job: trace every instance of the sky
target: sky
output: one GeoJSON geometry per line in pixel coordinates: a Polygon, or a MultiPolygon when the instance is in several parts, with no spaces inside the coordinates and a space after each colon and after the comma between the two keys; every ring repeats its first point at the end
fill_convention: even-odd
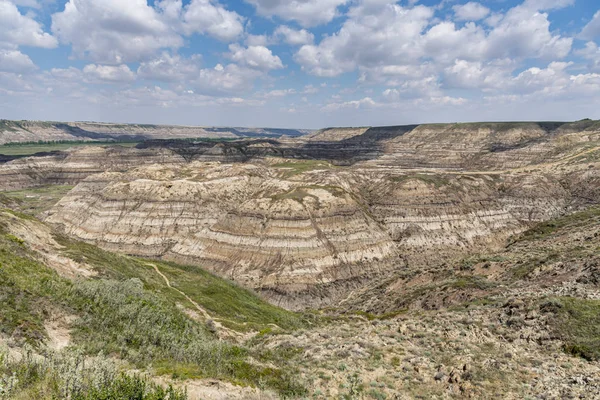
{"type": "Polygon", "coordinates": [[[97,0],[0,0],[0,118],[66,121],[92,121],[217,126],[304,128],[392,125],[433,122],[600,119],[600,0],[97,0]]]}

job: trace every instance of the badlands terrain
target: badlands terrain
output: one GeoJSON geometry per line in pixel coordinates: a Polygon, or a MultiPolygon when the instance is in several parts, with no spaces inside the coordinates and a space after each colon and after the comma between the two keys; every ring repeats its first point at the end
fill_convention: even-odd
{"type": "Polygon", "coordinates": [[[91,398],[138,391],[150,399],[250,399],[303,398],[368,399],[493,398],[524,399],[600,398],[600,121],[584,120],[575,122],[437,124],[390,127],[331,128],[314,132],[74,123],[4,122],[0,127],[1,152],[18,142],[91,141],[67,148],[20,157],[5,156],[0,171],[0,398],[91,398]],[[127,146],[105,142],[134,141],[127,146]]]}

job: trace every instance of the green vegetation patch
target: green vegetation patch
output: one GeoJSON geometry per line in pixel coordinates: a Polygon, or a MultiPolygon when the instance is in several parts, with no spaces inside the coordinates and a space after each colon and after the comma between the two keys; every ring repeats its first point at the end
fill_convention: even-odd
{"type": "Polygon", "coordinates": [[[86,360],[79,354],[50,354],[44,358],[34,357],[29,352],[19,360],[10,359],[7,354],[0,349],[0,398],[23,400],[35,399],[42,400],[67,399],[76,400],[96,400],[100,399],[123,400],[187,400],[186,392],[175,389],[171,386],[165,389],[152,382],[148,378],[137,375],[127,375],[118,371],[114,364],[104,359],[86,360]]]}
{"type": "Polygon", "coordinates": [[[317,170],[323,170],[335,168],[333,165],[328,162],[320,160],[300,160],[296,161],[290,161],[281,163],[273,164],[272,167],[278,169],[282,169],[283,174],[285,178],[288,178],[305,173],[306,172],[317,170]]]}
{"type": "Polygon", "coordinates": [[[600,360],[600,300],[593,300],[565,297],[551,299],[540,305],[541,312],[550,312],[555,314],[553,320],[553,328],[557,334],[561,337],[564,342],[564,349],[567,353],[584,358],[590,361],[596,361],[600,360]]]}
{"type": "Polygon", "coordinates": [[[567,215],[557,219],[541,223],[521,234],[517,240],[534,240],[543,239],[550,236],[562,228],[585,225],[595,222],[600,222],[600,207],[592,207],[586,210],[567,215]]]}
{"type": "Polygon", "coordinates": [[[49,210],[70,191],[73,189],[73,186],[65,185],[53,185],[42,187],[15,191],[3,192],[7,199],[11,199],[20,205],[20,209],[28,213],[35,215],[49,210]]]}
{"type": "MultiPolygon", "coordinates": [[[[44,321],[56,312],[77,317],[71,324],[72,347],[86,355],[102,354],[126,360],[143,369],[158,366],[160,372],[176,376],[182,365],[188,366],[188,375],[201,378],[215,378],[246,385],[264,385],[279,391],[283,396],[302,394],[306,390],[297,381],[293,365],[267,366],[249,361],[253,358],[261,359],[260,352],[220,340],[203,324],[188,317],[177,305],[186,303],[185,297],[167,286],[163,279],[143,260],[112,254],[91,246],[63,239],[67,254],[93,265],[100,273],[100,279],[72,281],[62,278],[54,271],[44,266],[19,238],[9,235],[0,225],[0,328],[2,333],[23,344],[28,343],[36,347],[46,341],[44,321]]],[[[201,303],[218,294],[210,290],[213,285],[221,292],[213,307],[234,320],[238,312],[241,317],[247,313],[249,322],[264,323],[271,320],[287,327],[301,325],[301,320],[296,315],[269,305],[254,295],[207,273],[178,267],[174,264],[156,263],[168,274],[179,274],[178,279],[186,278],[186,284],[193,286],[195,281],[201,288],[191,294],[201,303]]],[[[120,399],[121,397],[92,397],[82,397],[82,399],[110,398],[120,399]]],[[[132,382],[123,382],[125,388],[132,382]]]]}
{"type": "Polygon", "coordinates": [[[306,326],[304,318],[300,315],[272,305],[262,299],[257,295],[233,282],[222,279],[198,267],[180,265],[173,263],[162,262],[156,264],[164,275],[168,277],[172,286],[182,291],[195,301],[200,304],[213,316],[226,326],[239,331],[253,330],[259,331],[274,325],[284,330],[294,330],[306,326]]]}
{"type": "Polygon", "coordinates": [[[438,188],[445,186],[449,184],[449,180],[445,177],[439,175],[429,174],[412,174],[410,175],[406,175],[389,177],[388,179],[393,182],[399,183],[403,183],[407,182],[411,180],[418,180],[430,185],[432,185],[438,188]]]}
{"type": "Polygon", "coordinates": [[[166,262],[129,257],[105,251],[95,246],[71,240],[62,236],[56,236],[57,241],[65,247],[65,254],[76,261],[86,263],[94,267],[106,279],[124,280],[136,278],[143,282],[145,288],[157,292],[175,302],[186,304],[191,310],[194,306],[175,290],[168,288],[163,278],[156,273],[151,265],[155,265],[169,280],[173,287],[186,293],[189,297],[208,311],[216,319],[224,325],[238,331],[263,330],[274,324],[284,330],[291,330],[306,326],[303,316],[272,305],[251,291],[241,287],[235,283],[218,277],[198,267],[166,262]]]}

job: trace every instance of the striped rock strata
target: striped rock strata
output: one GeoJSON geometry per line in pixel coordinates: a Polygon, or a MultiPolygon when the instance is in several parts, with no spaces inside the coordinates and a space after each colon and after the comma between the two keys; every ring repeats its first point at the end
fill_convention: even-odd
{"type": "Polygon", "coordinates": [[[202,265],[223,276],[229,277],[244,285],[259,289],[272,300],[290,308],[316,307],[343,297],[352,288],[401,262],[394,243],[385,230],[374,221],[352,195],[339,186],[313,185],[279,179],[268,169],[262,166],[191,163],[184,170],[176,169],[179,180],[170,176],[176,171],[158,167],[144,168],[126,174],[108,173],[91,176],[80,184],[54,208],[47,221],[62,226],[67,234],[121,252],[151,257],[158,257],[202,265]]]}
{"type": "Polygon", "coordinates": [[[598,170],[583,168],[562,179],[541,174],[484,175],[392,173],[356,168],[318,169],[290,176],[288,169],[264,164],[230,164],[195,162],[183,165],[152,165],[125,172],[111,172],[89,176],[55,206],[46,220],[61,227],[67,234],[114,251],[143,256],[163,258],[205,267],[220,275],[261,291],[272,301],[290,308],[307,308],[333,304],[344,299],[352,289],[406,267],[406,263],[416,264],[443,259],[449,255],[502,246],[509,235],[520,232],[535,222],[555,217],[577,207],[582,198],[571,188],[586,186],[600,188],[598,170]]]}

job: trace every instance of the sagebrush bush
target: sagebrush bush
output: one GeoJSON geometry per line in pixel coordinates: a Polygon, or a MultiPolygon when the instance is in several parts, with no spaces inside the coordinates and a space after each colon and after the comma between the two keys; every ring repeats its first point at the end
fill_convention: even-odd
{"type": "Polygon", "coordinates": [[[50,353],[44,356],[35,355],[32,351],[26,350],[24,355],[18,360],[13,360],[9,358],[6,351],[0,350],[0,399],[36,399],[99,400],[103,399],[118,400],[187,400],[187,394],[170,386],[165,389],[140,375],[128,375],[122,372],[111,362],[103,358],[86,358],[80,353],[50,353]]]}

